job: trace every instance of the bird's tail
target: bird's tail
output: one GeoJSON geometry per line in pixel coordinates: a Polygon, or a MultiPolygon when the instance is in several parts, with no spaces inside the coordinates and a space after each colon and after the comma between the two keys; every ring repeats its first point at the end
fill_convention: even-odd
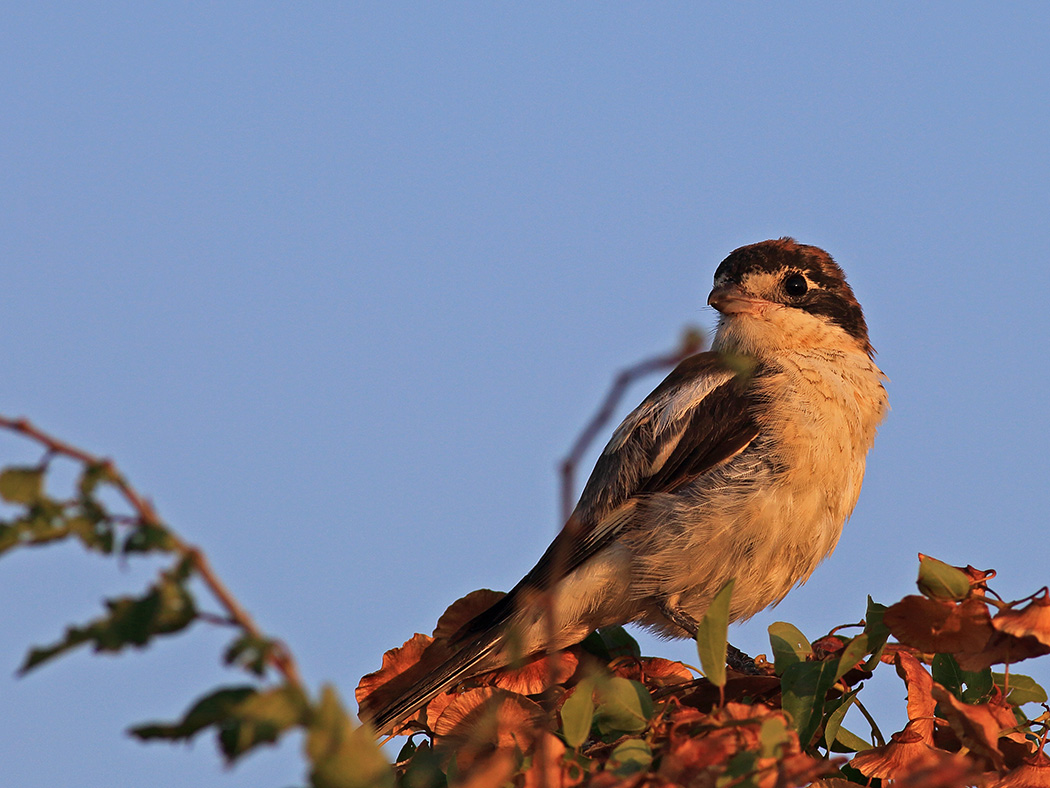
{"type": "Polygon", "coordinates": [[[499,649],[503,634],[497,629],[491,629],[460,642],[436,640],[425,649],[417,662],[359,699],[361,719],[369,721],[379,735],[391,733],[394,728],[443,691],[464,679],[498,666],[500,661],[494,658],[499,649]]]}

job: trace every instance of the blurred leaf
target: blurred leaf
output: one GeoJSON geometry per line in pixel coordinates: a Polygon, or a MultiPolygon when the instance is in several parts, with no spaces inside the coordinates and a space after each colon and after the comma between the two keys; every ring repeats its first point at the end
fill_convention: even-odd
{"type": "Polygon", "coordinates": [[[639,732],[647,728],[654,711],[652,700],[648,690],[640,683],[619,677],[612,677],[597,684],[596,691],[598,702],[594,714],[594,722],[603,734],[639,732]]]}
{"type": "Polygon", "coordinates": [[[992,677],[995,685],[999,687],[1011,704],[1018,706],[1027,703],[1044,703],[1048,700],[1047,691],[1033,679],[1028,676],[1013,673],[1009,674],[1009,682],[1007,687],[1006,675],[1002,673],[993,673],[992,677]]]}
{"type": "Polygon", "coordinates": [[[301,691],[287,684],[261,692],[246,686],[220,689],[197,701],[180,721],[173,723],[155,723],[137,726],[128,732],[143,740],[189,740],[206,728],[215,726],[221,750],[230,763],[259,745],[273,743],[285,731],[304,722],[308,709],[308,703],[301,691]]]}
{"type": "Polygon", "coordinates": [[[43,497],[43,488],[44,470],[38,467],[9,467],[0,472],[0,498],[9,503],[27,505],[32,505],[43,497]]]}
{"type": "Polygon", "coordinates": [[[114,528],[110,522],[82,516],[69,518],[67,525],[70,532],[78,537],[85,548],[107,554],[112,553],[114,546],[114,528]]]}
{"type": "Polygon", "coordinates": [[[311,765],[310,779],[313,788],[393,788],[395,783],[393,771],[373,737],[371,729],[366,726],[353,726],[332,685],[325,685],[322,689],[321,699],[310,722],[304,745],[307,758],[311,765]]]}
{"type": "Polygon", "coordinates": [[[775,622],[768,627],[771,646],[774,656],[775,670],[778,675],[782,675],[789,666],[805,661],[812,653],[812,646],[803,633],[790,623],[784,622],[775,622]]]}
{"type": "MultiPolygon", "coordinates": [[[[440,757],[435,753],[428,742],[424,741],[415,747],[411,759],[400,780],[400,788],[444,788],[447,783],[446,777],[442,770],[440,757]]],[[[404,760],[399,756],[398,761],[404,760]]]]}
{"type": "Polygon", "coordinates": [[[835,684],[836,662],[801,662],[788,666],[782,677],[782,707],[791,717],[795,730],[798,732],[800,743],[804,748],[808,745],[822,718],[827,691],[835,684]]]}
{"type": "Polygon", "coordinates": [[[969,579],[963,571],[936,559],[920,554],[920,565],[917,583],[920,590],[925,596],[935,599],[946,600],[963,600],[969,595],[971,586],[969,579]]]}
{"type": "Polygon", "coordinates": [[[628,777],[634,774],[647,770],[651,764],[653,759],[652,751],[649,745],[642,739],[627,739],[618,745],[610,754],[607,768],[618,777],[628,777]]]}
{"type": "Polygon", "coordinates": [[[592,679],[585,679],[576,686],[574,693],[565,702],[561,708],[562,730],[567,744],[574,749],[578,749],[587,739],[590,733],[594,715],[594,704],[593,693],[596,685],[592,679]]]}
{"type": "Polygon", "coordinates": [[[121,549],[124,554],[159,552],[172,552],[176,550],[177,545],[170,532],[167,528],[156,524],[140,522],[135,528],[125,539],[121,549]]]}
{"type": "Polygon", "coordinates": [[[258,637],[248,634],[244,634],[233,641],[224,654],[224,663],[228,665],[237,665],[258,676],[264,676],[268,660],[273,651],[275,644],[273,640],[258,637]]]}
{"type": "Polygon", "coordinates": [[[762,757],[777,758],[791,746],[791,738],[788,725],[781,715],[767,717],[763,720],[759,732],[759,737],[762,757]]]}
{"type": "Polygon", "coordinates": [[[607,661],[624,656],[641,658],[641,650],[636,640],[621,626],[606,626],[594,631],[583,640],[581,644],[585,650],[607,661]]]}
{"type": "Polygon", "coordinates": [[[727,636],[731,598],[735,580],[731,578],[713,598],[697,628],[696,641],[701,665],[707,678],[717,687],[725,686],[726,674],[727,636]]]}
{"type": "Polygon", "coordinates": [[[219,689],[199,699],[193,704],[180,721],[173,723],[152,723],[136,726],[128,730],[130,734],[142,740],[162,739],[174,741],[191,739],[203,729],[227,721],[235,707],[258,692],[255,687],[247,685],[219,689]]]}
{"type": "Polygon", "coordinates": [[[31,650],[19,671],[23,674],[45,662],[84,643],[92,643],[95,651],[119,651],[127,646],[143,647],[156,635],[173,633],[183,629],[195,620],[197,614],[194,599],[183,584],[185,571],[181,563],[171,572],[163,574],[159,581],[142,597],[122,597],[104,601],[109,614],[82,627],[68,627],[62,640],[50,646],[31,650]]]}
{"type": "Polygon", "coordinates": [[[116,480],[108,463],[86,464],[77,483],[80,499],[92,499],[98,486],[103,483],[110,483],[116,480]]]}

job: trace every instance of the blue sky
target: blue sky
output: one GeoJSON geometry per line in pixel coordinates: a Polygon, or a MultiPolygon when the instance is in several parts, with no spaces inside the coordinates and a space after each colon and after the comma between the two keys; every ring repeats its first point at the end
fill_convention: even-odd
{"type": "MultiPolygon", "coordinates": [[[[201,547],[264,627],[290,643],[312,688],[330,679],[349,701],[358,678],[415,631],[429,632],[444,606],[475,587],[509,588],[530,567],[558,528],[555,466],[621,367],[671,347],[685,324],[714,325],[706,299],[715,265],[738,245],[785,234],[827,248],[845,268],[866,313],[894,408],[879,435],[859,505],[834,556],[780,606],[733,630],[733,642],[753,654],[767,649],[765,626],[783,618],[813,637],[862,616],[867,593],[887,604],[913,591],[918,552],[1001,572],[995,588],[1014,599],[1050,582],[1046,558],[1047,418],[1050,165],[1049,11],[1041,4],[984,5],[700,4],[388,4],[25,4],[7,9],[0,35],[0,233],[4,354],[0,407],[96,452],[112,456],[176,529],[201,547]]],[[[144,588],[153,566],[118,566],[70,547],[6,556],[0,564],[1,761],[6,784],[25,786],[290,786],[302,778],[297,739],[224,772],[208,740],[189,748],[139,745],[122,734],[130,723],[177,716],[197,694],[240,678],[217,665],[226,634],[203,630],[118,659],[78,654],[20,680],[11,677],[28,645],[54,641],[66,624],[94,617],[102,597],[144,588]]],[[[691,644],[644,641],[650,654],[693,660],[691,644]]],[[[0,435],[4,463],[33,457],[21,443],[0,435]]],[[[1050,662],[1017,667],[1050,683],[1050,662]]],[[[631,390],[631,406],[658,381],[631,390]]]]}

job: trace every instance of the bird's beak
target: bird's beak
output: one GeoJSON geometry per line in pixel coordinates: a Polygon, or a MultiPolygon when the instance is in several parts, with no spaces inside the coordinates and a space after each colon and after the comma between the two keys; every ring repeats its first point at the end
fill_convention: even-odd
{"type": "Polygon", "coordinates": [[[714,288],[709,295],[708,304],[720,312],[728,315],[742,313],[758,315],[774,304],[772,302],[747,295],[737,284],[726,284],[714,288]]]}

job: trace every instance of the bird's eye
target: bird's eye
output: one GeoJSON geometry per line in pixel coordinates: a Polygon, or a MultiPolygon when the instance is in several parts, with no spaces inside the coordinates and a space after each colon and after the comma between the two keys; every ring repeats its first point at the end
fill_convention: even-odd
{"type": "Polygon", "coordinates": [[[804,295],[808,289],[808,282],[804,276],[796,273],[789,276],[784,280],[784,287],[785,291],[789,296],[796,297],[804,295]]]}

